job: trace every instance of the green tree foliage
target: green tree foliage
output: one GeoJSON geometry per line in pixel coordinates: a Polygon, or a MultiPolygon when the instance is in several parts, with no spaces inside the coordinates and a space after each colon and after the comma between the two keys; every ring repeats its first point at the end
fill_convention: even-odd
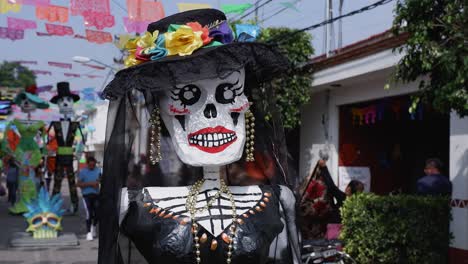
{"type": "Polygon", "coordinates": [[[347,198],[341,210],[342,226],[340,237],[345,243],[345,251],[353,257],[359,264],[393,264],[397,263],[418,264],[422,263],[429,264],[447,264],[448,249],[451,236],[449,232],[450,208],[449,197],[429,197],[405,195],[383,196],[367,193],[352,196],[347,198]]]}
{"type": "MultiPolygon", "coordinates": [[[[312,78],[310,72],[296,72],[293,70],[282,78],[273,83],[274,92],[279,113],[281,113],[284,127],[288,129],[292,129],[296,127],[300,124],[300,110],[301,106],[309,102],[310,98],[309,89],[311,85],[312,78]]],[[[267,28],[262,30],[259,41],[268,42],[271,40],[281,40],[278,46],[290,60],[293,67],[306,63],[314,52],[311,42],[312,36],[306,32],[297,34],[292,38],[287,38],[295,30],[288,28],[267,28]]]]}
{"type": "Polygon", "coordinates": [[[10,62],[4,62],[0,64],[0,87],[20,88],[24,88],[29,86],[35,84],[35,80],[36,78],[33,72],[18,63],[10,62]]]}
{"type": "Polygon", "coordinates": [[[448,114],[452,109],[462,116],[468,115],[468,12],[467,0],[406,0],[397,2],[396,9],[396,16],[393,26],[394,33],[399,34],[406,32],[410,34],[406,46],[398,48],[399,52],[404,51],[406,54],[399,63],[395,75],[395,79],[407,82],[414,81],[421,77],[425,80],[419,82],[419,91],[417,98],[432,104],[436,110],[448,114]]]}

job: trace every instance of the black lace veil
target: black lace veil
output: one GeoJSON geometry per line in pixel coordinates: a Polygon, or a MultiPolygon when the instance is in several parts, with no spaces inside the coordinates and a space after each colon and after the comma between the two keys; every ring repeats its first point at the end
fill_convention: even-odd
{"type": "MultiPolygon", "coordinates": [[[[287,71],[288,63],[284,56],[271,46],[257,43],[236,43],[220,47],[215,50],[206,49],[196,55],[177,60],[172,60],[133,67],[120,71],[102,94],[110,101],[107,122],[103,175],[101,187],[100,206],[99,263],[127,263],[122,256],[123,250],[119,246],[118,240],[122,238],[119,229],[121,190],[125,187],[131,190],[139,190],[146,186],[181,186],[190,185],[202,176],[202,168],[194,167],[182,163],[175,152],[168,132],[162,127],[161,148],[162,160],[155,165],[151,165],[148,158],[149,134],[149,114],[158,103],[158,99],[165,89],[169,89],[179,82],[188,82],[201,79],[226,76],[233,71],[245,67],[246,75],[245,91],[252,105],[251,110],[256,118],[255,135],[255,162],[247,163],[244,156],[240,161],[225,166],[228,185],[247,185],[262,184],[285,185],[295,176],[288,173],[287,156],[283,127],[273,100],[274,92],[270,84],[272,79],[287,71]]],[[[289,253],[278,252],[277,263],[299,263],[297,236],[294,213],[284,218],[286,226],[285,231],[275,242],[276,247],[288,248],[289,253]],[[285,254],[296,261],[283,261],[285,254]],[[279,246],[286,241],[291,241],[285,245],[279,246]]],[[[294,209],[294,197],[286,195],[283,213],[294,209]]]]}

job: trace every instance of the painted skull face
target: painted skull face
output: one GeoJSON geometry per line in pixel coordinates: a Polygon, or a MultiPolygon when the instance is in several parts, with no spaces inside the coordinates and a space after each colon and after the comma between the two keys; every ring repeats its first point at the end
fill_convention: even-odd
{"type": "Polygon", "coordinates": [[[28,212],[24,214],[28,223],[28,227],[26,231],[33,233],[33,238],[37,239],[56,238],[58,234],[58,231],[62,230],[61,222],[64,211],[62,208],[63,201],[59,193],[50,198],[48,193],[44,187],[42,187],[36,199],[31,199],[26,205],[28,209],[28,212]]]}
{"type": "Polygon", "coordinates": [[[33,238],[41,239],[46,238],[56,238],[58,233],[61,229],[61,218],[54,213],[46,212],[44,213],[38,214],[34,216],[30,219],[28,219],[29,224],[30,224],[27,230],[28,231],[33,233],[33,238]]]}
{"type": "Polygon", "coordinates": [[[35,103],[31,101],[27,98],[24,98],[21,102],[20,106],[22,111],[22,112],[26,113],[30,113],[35,111],[37,107],[35,103]]]}
{"type": "Polygon", "coordinates": [[[73,98],[68,96],[64,96],[64,97],[58,99],[57,102],[58,107],[61,114],[72,114],[74,111],[73,106],[74,108],[74,103],[73,98]]]}
{"type": "Polygon", "coordinates": [[[225,78],[204,79],[191,83],[178,84],[160,100],[161,116],[171,136],[177,154],[184,163],[194,166],[212,166],[229,164],[241,158],[245,141],[245,120],[244,115],[249,107],[249,102],[244,92],[245,70],[242,69],[231,73],[225,78]]]}

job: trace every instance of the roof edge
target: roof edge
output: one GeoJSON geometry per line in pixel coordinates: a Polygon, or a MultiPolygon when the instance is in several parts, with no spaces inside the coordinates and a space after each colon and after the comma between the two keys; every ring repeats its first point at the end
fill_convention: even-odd
{"type": "Polygon", "coordinates": [[[387,31],[371,36],[370,37],[351,44],[337,50],[333,51],[333,55],[328,57],[325,54],[312,58],[304,67],[317,71],[332,67],[350,61],[377,53],[381,51],[395,48],[400,46],[407,41],[409,34],[407,33],[403,33],[398,35],[394,35],[391,30],[387,30],[387,31]]]}

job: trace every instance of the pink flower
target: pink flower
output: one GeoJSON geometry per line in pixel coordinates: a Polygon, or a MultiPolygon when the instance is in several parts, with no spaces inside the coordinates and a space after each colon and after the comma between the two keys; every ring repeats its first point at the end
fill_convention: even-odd
{"type": "Polygon", "coordinates": [[[143,51],[145,48],[138,46],[137,45],[135,56],[137,60],[144,61],[148,61],[150,60],[149,56],[143,53],[143,51]]]}
{"type": "Polygon", "coordinates": [[[199,31],[203,32],[202,33],[201,37],[203,42],[203,45],[205,45],[209,44],[212,40],[211,36],[210,38],[209,35],[209,29],[205,26],[206,27],[202,27],[198,22],[190,22],[186,24],[187,26],[191,27],[194,32],[199,31]]]}

